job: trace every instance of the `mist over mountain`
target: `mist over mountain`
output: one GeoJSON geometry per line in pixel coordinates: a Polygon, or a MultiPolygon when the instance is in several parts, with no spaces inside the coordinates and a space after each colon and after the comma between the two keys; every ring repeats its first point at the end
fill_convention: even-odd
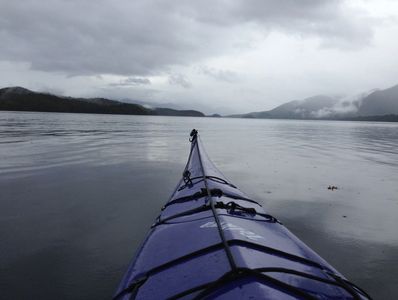
{"type": "Polygon", "coordinates": [[[398,84],[392,87],[384,90],[377,90],[373,92],[366,97],[363,98],[358,108],[357,115],[361,116],[372,115],[397,114],[398,114],[398,84]]]}
{"type": "Polygon", "coordinates": [[[242,115],[245,117],[260,118],[300,118],[305,119],[314,117],[314,113],[326,108],[330,108],[337,104],[338,100],[331,97],[322,95],[318,95],[301,100],[294,100],[281,105],[269,111],[257,112],[250,113],[246,115],[242,115]]]}
{"type": "Polygon", "coordinates": [[[288,102],[268,111],[253,112],[245,114],[235,115],[229,117],[256,118],[299,119],[362,119],[371,120],[373,116],[375,120],[382,120],[381,116],[390,115],[387,120],[391,120],[391,115],[396,115],[398,116],[398,85],[384,90],[376,90],[349,97],[335,97],[323,95],[318,95],[300,100],[296,100],[288,102]]]}
{"type": "MultiPolygon", "coordinates": [[[[384,90],[374,90],[350,97],[319,95],[299,100],[294,100],[278,106],[271,110],[228,116],[228,117],[251,118],[292,119],[316,119],[339,120],[353,120],[398,121],[398,85],[384,90]]],[[[31,111],[56,112],[90,113],[113,114],[152,115],[175,116],[205,116],[202,112],[195,110],[186,110],[167,107],[154,107],[133,103],[128,103],[102,98],[76,98],[53,95],[54,94],[36,92],[20,87],[9,87],[0,89],[0,110],[31,111]]]]}
{"type": "Polygon", "coordinates": [[[0,89],[0,110],[19,111],[61,112],[82,113],[116,114],[139,115],[153,115],[176,116],[189,116],[200,117],[205,115],[201,112],[192,110],[179,110],[168,108],[149,108],[138,104],[121,102],[104,98],[76,98],[59,96],[51,94],[35,92],[21,87],[8,87],[0,89]]]}
{"type": "Polygon", "coordinates": [[[167,102],[150,101],[146,100],[134,99],[127,98],[123,98],[118,101],[125,103],[132,103],[140,105],[146,108],[153,109],[159,107],[165,107],[176,110],[184,110],[184,107],[183,107],[177,103],[167,102]]]}

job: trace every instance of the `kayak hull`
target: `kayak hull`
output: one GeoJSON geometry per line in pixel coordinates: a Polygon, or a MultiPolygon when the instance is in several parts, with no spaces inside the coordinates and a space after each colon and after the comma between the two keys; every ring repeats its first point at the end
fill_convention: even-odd
{"type": "Polygon", "coordinates": [[[335,269],[294,235],[274,217],[266,213],[260,204],[250,198],[227,180],[209,159],[196,132],[193,132],[190,155],[183,176],[171,197],[166,203],[128,269],[115,295],[115,299],[285,299],[369,299],[367,294],[350,283],[335,269]]]}

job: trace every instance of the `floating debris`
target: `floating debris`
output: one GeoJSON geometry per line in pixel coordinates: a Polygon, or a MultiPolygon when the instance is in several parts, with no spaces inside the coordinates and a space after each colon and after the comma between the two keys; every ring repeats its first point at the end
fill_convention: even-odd
{"type": "Polygon", "coordinates": [[[336,190],[338,189],[338,187],[333,185],[329,185],[327,189],[329,190],[333,190],[331,191],[336,190]]]}

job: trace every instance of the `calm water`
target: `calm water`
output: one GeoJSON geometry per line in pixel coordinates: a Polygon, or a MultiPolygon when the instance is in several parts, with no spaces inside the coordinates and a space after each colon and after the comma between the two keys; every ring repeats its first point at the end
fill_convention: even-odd
{"type": "Polygon", "coordinates": [[[189,150],[188,135],[191,128],[199,129],[204,143],[211,158],[229,179],[252,197],[263,202],[268,211],[283,221],[285,225],[351,280],[364,288],[376,299],[395,299],[398,295],[398,124],[379,123],[189,118],[0,112],[0,299],[110,299],[136,249],[162,205],[167,199],[180,176],[189,150]],[[338,186],[339,190],[333,192],[326,189],[330,185],[338,186]]]}

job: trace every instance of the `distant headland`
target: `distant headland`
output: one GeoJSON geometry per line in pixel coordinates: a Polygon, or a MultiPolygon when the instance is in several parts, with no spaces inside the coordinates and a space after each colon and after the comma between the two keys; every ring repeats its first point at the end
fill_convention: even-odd
{"type": "Polygon", "coordinates": [[[179,110],[168,108],[148,108],[138,104],[129,103],[101,98],[76,98],[59,96],[47,93],[36,92],[20,87],[8,87],[0,89],[0,110],[17,111],[55,112],[80,113],[111,114],[138,115],[180,116],[201,117],[205,116],[202,112],[194,110],[179,110]]]}
{"type": "MultiPolygon", "coordinates": [[[[224,117],[235,118],[278,119],[321,120],[379,121],[398,122],[398,85],[384,90],[374,90],[351,99],[321,95],[311,97],[300,100],[290,101],[271,110],[224,116],[224,117]]],[[[175,116],[206,117],[202,112],[195,110],[180,110],[163,107],[153,108],[138,104],[124,102],[102,98],[79,98],[60,96],[48,93],[32,91],[22,87],[8,87],[0,89],[0,110],[11,111],[61,112],[74,113],[114,114],[133,115],[175,116]]],[[[220,114],[215,113],[207,117],[222,118],[220,114]]]]}

